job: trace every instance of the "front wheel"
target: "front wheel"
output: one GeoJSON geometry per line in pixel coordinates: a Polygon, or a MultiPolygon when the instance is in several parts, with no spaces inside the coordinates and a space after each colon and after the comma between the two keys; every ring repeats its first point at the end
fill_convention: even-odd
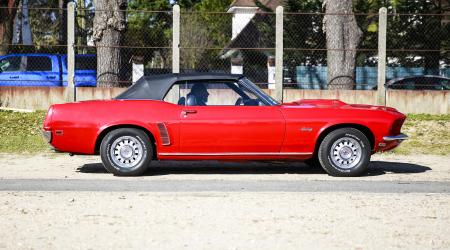
{"type": "Polygon", "coordinates": [[[142,175],[147,169],[152,159],[152,149],[151,142],[147,134],[141,130],[132,128],[120,128],[112,131],[107,134],[102,141],[100,151],[101,158],[105,168],[110,172],[118,176],[131,176],[142,175]]]}
{"type": "Polygon", "coordinates": [[[318,156],[320,163],[324,170],[329,174],[333,176],[341,176],[346,177],[355,176],[359,176],[367,171],[370,160],[370,143],[366,136],[360,131],[354,128],[341,128],[331,132],[324,138],[319,147],[318,156]]]}

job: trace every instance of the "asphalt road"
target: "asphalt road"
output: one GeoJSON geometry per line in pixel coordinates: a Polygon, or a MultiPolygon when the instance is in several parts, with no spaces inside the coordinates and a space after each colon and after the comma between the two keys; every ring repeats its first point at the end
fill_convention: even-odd
{"type": "Polygon", "coordinates": [[[331,180],[318,180],[314,181],[306,180],[287,181],[279,180],[274,181],[242,180],[233,181],[229,180],[122,180],[91,180],[69,179],[4,179],[0,181],[0,191],[105,191],[103,192],[116,191],[165,192],[353,192],[376,193],[450,193],[450,182],[428,181],[410,181],[406,182],[394,181],[375,181],[341,180],[337,181],[331,180]]]}

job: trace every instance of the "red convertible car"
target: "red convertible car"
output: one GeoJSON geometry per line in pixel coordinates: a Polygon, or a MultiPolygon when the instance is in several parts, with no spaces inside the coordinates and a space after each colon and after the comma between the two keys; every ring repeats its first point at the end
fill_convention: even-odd
{"type": "Polygon", "coordinates": [[[144,77],[113,100],[101,100],[51,105],[44,122],[43,131],[45,137],[55,150],[75,154],[99,154],[106,169],[113,174],[123,176],[142,175],[154,160],[269,160],[303,161],[322,167],[329,174],[335,176],[359,176],[367,170],[371,155],[376,152],[391,150],[408,137],[400,132],[406,116],[392,108],[367,105],[351,105],[338,100],[302,100],[280,104],[243,76],[226,74],[172,74],[149,77],[144,77]]]}

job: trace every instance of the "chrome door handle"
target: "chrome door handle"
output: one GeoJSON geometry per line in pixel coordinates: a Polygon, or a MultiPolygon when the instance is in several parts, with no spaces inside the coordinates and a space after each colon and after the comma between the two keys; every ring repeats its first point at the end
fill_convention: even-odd
{"type": "Polygon", "coordinates": [[[186,116],[186,115],[190,114],[194,114],[198,112],[195,110],[183,110],[182,113],[182,115],[186,116]]]}

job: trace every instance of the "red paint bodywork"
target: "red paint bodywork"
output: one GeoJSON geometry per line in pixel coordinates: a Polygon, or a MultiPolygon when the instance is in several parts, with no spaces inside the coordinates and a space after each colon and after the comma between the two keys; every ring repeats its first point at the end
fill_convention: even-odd
{"type": "Polygon", "coordinates": [[[117,127],[137,127],[143,129],[152,137],[158,160],[183,160],[218,159],[222,160],[307,159],[312,157],[320,140],[330,131],[337,127],[348,126],[360,128],[371,139],[372,153],[389,150],[399,145],[398,141],[384,141],[382,136],[398,135],[406,116],[391,108],[367,105],[350,105],[337,100],[305,100],[273,106],[182,106],[155,100],[109,100],[105,101],[90,101],[52,105],[44,122],[44,130],[52,132],[51,145],[58,151],[80,154],[97,154],[99,145],[106,132],[117,127]],[[170,145],[162,145],[157,123],[165,123],[170,139],[170,145]],[[195,111],[187,114],[183,111],[195,111]]]}

